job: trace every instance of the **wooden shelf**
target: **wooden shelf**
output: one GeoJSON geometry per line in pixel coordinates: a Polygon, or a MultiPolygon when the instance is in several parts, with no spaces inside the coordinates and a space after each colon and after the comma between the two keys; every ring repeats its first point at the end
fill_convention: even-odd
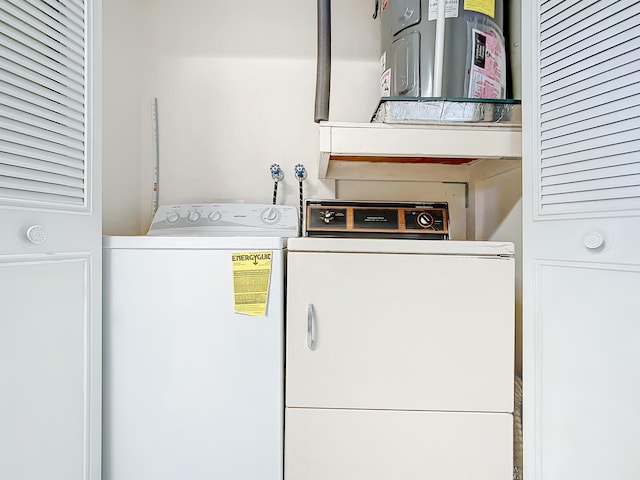
{"type": "Polygon", "coordinates": [[[375,123],[350,123],[322,122],[319,127],[319,162],[318,175],[321,179],[326,178],[341,179],[344,171],[347,178],[352,175],[353,170],[350,166],[358,165],[359,177],[366,177],[362,167],[379,163],[404,164],[430,164],[428,168],[438,172],[446,172],[448,168],[456,169],[480,160],[517,159],[521,158],[521,126],[494,124],[403,125],[375,123]]]}

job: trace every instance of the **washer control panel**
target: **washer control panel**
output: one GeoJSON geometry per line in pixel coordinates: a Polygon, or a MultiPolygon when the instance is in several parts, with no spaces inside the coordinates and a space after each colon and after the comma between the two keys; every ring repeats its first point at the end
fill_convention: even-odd
{"type": "Polygon", "coordinates": [[[235,203],[231,204],[214,203],[210,204],[183,204],[159,206],[147,234],[153,236],[265,236],[298,237],[298,213],[296,208],[292,206],[261,204],[245,204],[235,203]]]}

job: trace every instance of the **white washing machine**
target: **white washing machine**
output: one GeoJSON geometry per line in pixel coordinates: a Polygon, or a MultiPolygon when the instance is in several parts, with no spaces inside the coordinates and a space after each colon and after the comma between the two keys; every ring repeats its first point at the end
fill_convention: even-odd
{"type": "Polygon", "coordinates": [[[104,364],[103,479],[108,480],[212,480],[281,480],[283,475],[284,259],[287,237],[297,236],[297,212],[295,207],[236,204],[167,206],[159,209],[147,236],[104,238],[104,364]]]}

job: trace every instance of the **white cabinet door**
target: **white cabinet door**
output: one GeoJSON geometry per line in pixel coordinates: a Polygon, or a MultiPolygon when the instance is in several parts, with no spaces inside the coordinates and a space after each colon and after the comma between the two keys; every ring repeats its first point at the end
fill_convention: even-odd
{"type": "Polygon", "coordinates": [[[301,409],[287,407],[285,438],[285,480],[390,480],[438,479],[457,480],[512,480],[512,418],[511,414],[395,411],[301,409]]]}
{"type": "Polygon", "coordinates": [[[524,314],[523,323],[524,409],[524,478],[535,480],[615,478],[621,480],[640,479],[640,436],[640,375],[640,317],[637,298],[640,291],[640,88],[637,75],[640,68],[640,2],[628,0],[609,2],[571,0],[567,1],[523,2],[523,140],[524,314]]]}
{"type": "Polygon", "coordinates": [[[100,72],[98,67],[100,2],[76,0],[8,0],[0,2],[0,187],[0,404],[0,478],[10,480],[98,480],[100,476],[101,404],[101,227],[99,89],[100,72]]]}
{"type": "Polygon", "coordinates": [[[301,407],[510,412],[513,404],[514,282],[514,260],[509,258],[486,258],[439,255],[289,252],[288,261],[286,406],[301,407]],[[309,349],[308,338],[314,336],[314,343],[309,349]],[[311,326],[308,317],[309,305],[312,311],[311,326]]]}

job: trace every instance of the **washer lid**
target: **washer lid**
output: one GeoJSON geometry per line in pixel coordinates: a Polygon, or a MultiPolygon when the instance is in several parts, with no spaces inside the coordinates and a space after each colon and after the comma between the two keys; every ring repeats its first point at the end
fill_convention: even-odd
{"type": "Polygon", "coordinates": [[[286,247],[287,239],[280,237],[266,237],[196,236],[187,237],[171,236],[103,236],[103,249],[145,249],[149,250],[160,249],[179,250],[183,249],[198,250],[280,250],[286,247]]]}
{"type": "Polygon", "coordinates": [[[446,255],[502,256],[512,256],[514,252],[514,244],[509,242],[465,241],[439,240],[419,240],[352,238],[293,238],[288,241],[288,251],[311,252],[365,253],[431,254],[446,255]]]}

